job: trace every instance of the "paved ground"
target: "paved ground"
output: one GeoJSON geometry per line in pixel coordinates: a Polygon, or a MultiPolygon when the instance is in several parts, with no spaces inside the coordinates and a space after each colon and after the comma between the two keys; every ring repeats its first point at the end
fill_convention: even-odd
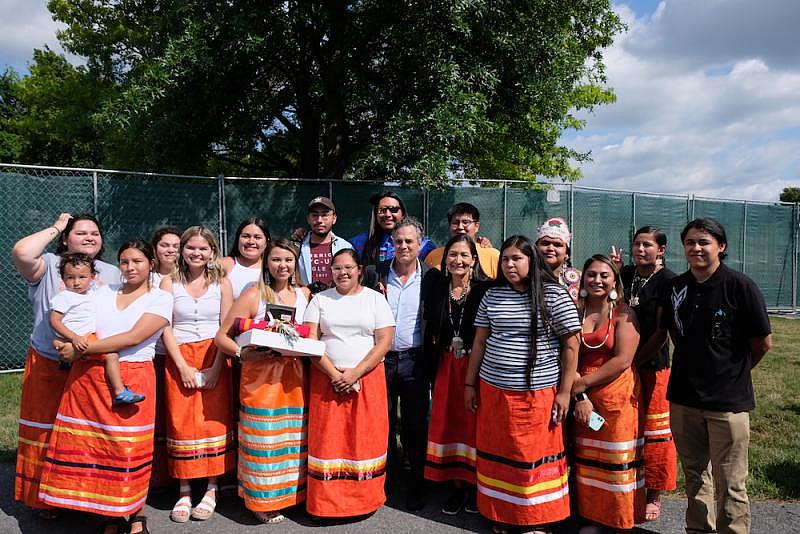
{"type": "MultiPolygon", "coordinates": [[[[245,509],[238,499],[230,498],[220,501],[217,514],[206,522],[191,522],[180,525],[171,522],[167,516],[173,502],[169,495],[153,498],[147,508],[148,524],[151,532],[205,534],[266,532],[266,528],[280,534],[311,533],[384,533],[399,534],[421,532],[451,533],[462,532],[489,532],[487,523],[478,516],[462,513],[456,516],[445,516],[439,511],[446,492],[433,490],[430,494],[428,504],[422,511],[414,514],[404,511],[402,490],[393,492],[387,504],[370,517],[356,522],[323,525],[315,523],[302,510],[289,512],[287,521],[275,526],[260,525],[245,509]]],[[[58,534],[92,532],[99,521],[96,517],[80,514],[67,513],[57,521],[43,521],[26,508],[13,500],[13,464],[0,464],[0,486],[4,488],[0,496],[0,534],[37,533],[58,534]]],[[[753,533],[779,534],[800,532],[800,503],[758,502],[753,504],[753,533]]],[[[684,501],[677,498],[665,499],[662,519],[635,531],[639,534],[682,534],[684,501]]]]}

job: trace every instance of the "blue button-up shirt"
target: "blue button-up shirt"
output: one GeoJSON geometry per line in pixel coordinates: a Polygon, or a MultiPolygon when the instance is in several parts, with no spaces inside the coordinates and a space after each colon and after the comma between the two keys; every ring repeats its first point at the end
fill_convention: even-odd
{"type": "Polygon", "coordinates": [[[422,334],[421,330],[422,314],[420,303],[420,297],[422,274],[421,266],[418,260],[415,272],[404,285],[394,270],[394,260],[390,267],[387,282],[387,299],[395,318],[396,325],[391,350],[399,352],[413,348],[418,348],[422,346],[422,334]]]}

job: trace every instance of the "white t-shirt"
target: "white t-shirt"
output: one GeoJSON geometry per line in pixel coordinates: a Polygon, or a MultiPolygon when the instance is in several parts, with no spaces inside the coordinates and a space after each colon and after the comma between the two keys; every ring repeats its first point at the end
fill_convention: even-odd
{"type": "MultiPolygon", "coordinates": [[[[44,253],[42,257],[45,268],[42,276],[37,282],[28,284],[28,298],[32,306],[34,327],[31,336],[31,346],[40,354],[50,359],[58,360],[59,356],[52,343],[56,336],[49,323],[50,302],[55,295],[63,291],[65,287],[59,272],[60,256],[50,253],[44,253]]],[[[121,277],[119,269],[115,266],[95,259],[95,266],[98,273],[93,282],[94,288],[102,285],[119,283],[121,277]]]]}
{"type": "Polygon", "coordinates": [[[51,310],[63,314],[62,323],[68,329],[81,336],[95,332],[96,315],[93,298],[91,289],[83,294],[65,290],[53,297],[51,301],[51,310]]]}
{"type": "Polygon", "coordinates": [[[304,321],[318,324],[321,332],[321,340],[326,343],[326,351],[335,366],[341,368],[354,368],[374,346],[374,332],[378,329],[395,325],[393,314],[385,298],[380,293],[365,287],[356,295],[341,295],[334,287],[315,295],[305,310],[304,321]]]}
{"type": "MultiPolygon", "coordinates": [[[[173,298],[171,294],[155,287],[134,301],[123,310],[118,309],[116,303],[117,291],[120,286],[103,286],[94,293],[94,301],[96,312],[96,333],[98,338],[102,339],[131,330],[142,316],[147,313],[157,315],[171,321],[172,319],[173,298]]],[[[140,344],[119,351],[120,361],[138,362],[152,360],[155,353],[155,342],[161,336],[162,330],[160,329],[140,344]]]]}

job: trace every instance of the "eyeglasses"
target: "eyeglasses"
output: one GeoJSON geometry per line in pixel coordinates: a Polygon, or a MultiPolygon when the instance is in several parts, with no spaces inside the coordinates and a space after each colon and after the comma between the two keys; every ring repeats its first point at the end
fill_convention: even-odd
{"type": "Polygon", "coordinates": [[[397,213],[401,210],[401,206],[381,206],[376,209],[377,213],[380,214],[385,212],[389,212],[393,214],[397,213]]]}
{"type": "Polygon", "coordinates": [[[450,226],[454,228],[459,228],[457,227],[464,225],[462,226],[467,227],[475,223],[475,221],[468,219],[463,219],[461,220],[454,220],[450,222],[450,226]]]}
{"type": "Polygon", "coordinates": [[[357,269],[357,265],[336,265],[331,267],[332,272],[349,272],[354,270],[357,269]]]}

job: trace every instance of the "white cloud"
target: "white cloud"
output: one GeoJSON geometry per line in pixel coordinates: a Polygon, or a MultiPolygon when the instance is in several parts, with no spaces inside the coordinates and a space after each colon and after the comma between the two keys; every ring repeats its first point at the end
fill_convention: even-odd
{"type": "Polygon", "coordinates": [[[586,115],[589,127],[566,141],[580,150],[592,150],[594,162],[581,165],[585,177],[578,185],[733,198],[776,200],[782,188],[800,182],[800,100],[800,58],[794,38],[787,39],[800,24],[800,2],[769,0],[755,3],[744,0],[717,1],[666,0],[650,15],[637,16],[626,4],[615,7],[629,28],[605,54],[609,84],[616,91],[618,102],[586,115]]]}
{"type": "Polygon", "coordinates": [[[10,66],[19,71],[25,70],[27,62],[31,62],[34,48],[42,48],[46,45],[58,52],[63,52],[63,48],[59,44],[56,37],[57,30],[63,27],[55,22],[47,8],[47,0],[0,0],[0,69],[10,66]]]}

